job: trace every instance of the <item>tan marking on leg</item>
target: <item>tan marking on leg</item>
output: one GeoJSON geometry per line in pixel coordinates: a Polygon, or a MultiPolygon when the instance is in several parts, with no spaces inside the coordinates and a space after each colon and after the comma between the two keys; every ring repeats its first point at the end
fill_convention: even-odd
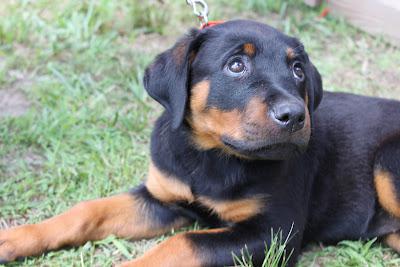
{"type": "Polygon", "coordinates": [[[400,217],[400,202],[397,197],[394,185],[392,181],[393,178],[389,172],[379,169],[375,169],[374,174],[374,178],[375,186],[379,202],[384,209],[396,217],[400,217]]]}
{"type": "Polygon", "coordinates": [[[384,239],[384,243],[386,244],[398,253],[400,253],[400,237],[399,233],[390,233],[392,234],[388,234],[384,239]]]}
{"type": "Polygon", "coordinates": [[[194,197],[189,186],[180,181],[175,177],[166,174],[161,171],[152,163],[150,163],[148,177],[146,181],[146,187],[152,196],[164,202],[170,202],[183,201],[192,202],[194,201],[194,197]]]}
{"type": "Polygon", "coordinates": [[[176,235],[157,245],[151,249],[142,256],[132,261],[126,262],[120,265],[122,267],[157,267],[161,266],[166,267],[175,267],[179,266],[192,267],[196,267],[203,266],[204,262],[196,252],[196,249],[186,235],[195,234],[216,234],[228,231],[230,228],[215,228],[217,229],[198,230],[176,235]]]}
{"type": "Polygon", "coordinates": [[[228,232],[230,229],[227,227],[224,227],[220,228],[216,228],[208,229],[196,230],[187,232],[187,234],[214,234],[228,232]]]}
{"type": "Polygon", "coordinates": [[[124,267],[161,267],[159,266],[168,267],[176,267],[180,266],[191,267],[197,267],[202,266],[199,258],[196,254],[194,250],[190,241],[186,238],[185,234],[180,234],[170,238],[156,246],[151,249],[147,252],[141,257],[129,262],[125,262],[119,266],[124,267]]]}
{"type": "Polygon", "coordinates": [[[124,238],[137,239],[153,237],[164,233],[173,228],[178,228],[188,223],[184,218],[178,218],[172,225],[160,226],[153,224],[151,218],[146,217],[146,204],[141,200],[136,198],[129,194],[124,194],[111,197],[83,202],[75,206],[66,212],[37,224],[31,225],[26,225],[0,231],[0,258],[10,261],[20,257],[30,256],[39,254],[49,250],[57,249],[67,245],[72,246],[78,246],[90,240],[100,240],[112,234],[124,238]]]}
{"type": "Polygon", "coordinates": [[[243,49],[244,53],[250,57],[254,56],[256,51],[256,48],[254,44],[250,43],[246,43],[243,45],[243,49]]]}
{"type": "Polygon", "coordinates": [[[5,261],[14,261],[19,257],[35,255],[42,253],[46,247],[46,244],[43,239],[41,235],[40,229],[35,225],[25,225],[23,226],[15,227],[8,229],[4,230],[0,230],[0,260],[5,261]]]}
{"type": "Polygon", "coordinates": [[[262,197],[257,197],[244,199],[234,200],[225,200],[221,201],[219,200],[215,200],[205,197],[199,197],[199,202],[206,207],[219,216],[222,220],[230,222],[239,222],[247,220],[259,214],[264,210],[265,206],[265,199],[262,197]]]}

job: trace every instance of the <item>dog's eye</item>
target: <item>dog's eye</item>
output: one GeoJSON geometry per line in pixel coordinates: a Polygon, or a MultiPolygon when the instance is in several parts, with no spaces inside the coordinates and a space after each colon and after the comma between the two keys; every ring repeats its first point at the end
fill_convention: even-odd
{"type": "Polygon", "coordinates": [[[245,64],[242,59],[238,58],[234,58],[228,65],[228,70],[233,73],[235,74],[239,74],[243,73],[246,69],[245,64]]]}
{"type": "Polygon", "coordinates": [[[292,71],[295,78],[301,81],[303,81],[305,77],[302,66],[300,62],[297,61],[293,63],[292,67],[292,71]]]}

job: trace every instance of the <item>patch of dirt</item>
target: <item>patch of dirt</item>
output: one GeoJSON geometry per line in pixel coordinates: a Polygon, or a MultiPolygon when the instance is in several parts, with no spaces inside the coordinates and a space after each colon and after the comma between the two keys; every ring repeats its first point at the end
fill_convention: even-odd
{"type": "Polygon", "coordinates": [[[15,81],[6,88],[0,88],[0,118],[5,117],[16,117],[24,115],[31,107],[32,105],[31,101],[29,100],[24,92],[24,90],[29,88],[33,85],[35,77],[36,72],[28,73],[23,71],[17,70],[9,70],[7,74],[10,79],[15,81]]]}
{"type": "Polygon", "coordinates": [[[13,43],[13,51],[14,55],[23,58],[27,58],[31,57],[34,53],[34,52],[33,48],[25,44],[17,43],[13,43]]]}
{"type": "Polygon", "coordinates": [[[25,95],[21,90],[14,88],[10,89],[4,89],[0,90],[0,118],[3,117],[17,117],[25,114],[29,109],[31,105],[30,101],[29,101],[25,95]]]}
{"type": "Polygon", "coordinates": [[[6,57],[5,56],[1,56],[0,54],[0,69],[5,69],[6,65],[6,57]]]}
{"type": "MultiPolygon", "coordinates": [[[[330,85],[333,85],[341,91],[347,91],[359,94],[395,99],[400,100],[400,74],[399,70],[391,69],[382,69],[376,64],[370,61],[364,61],[367,63],[361,63],[357,68],[345,62],[341,63],[336,59],[335,60],[333,54],[330,58],[326,57],[326,61],[333,60],[330,62],[338,62],[338,68],[327,74],[323,78],[325,90],[330,91],[330,85]]],[[[362,57],[360,54],[355,54],[353,58],[362,57]]]]}
{"type": "Polygon", "coordinates": [[[0,10],[0,16],[5,16],[9,14],[9,10],[11,6],[14,6],[17,2],[17,0],[3,0],[1,1],[0,10]]]}
{"type": "Polygon", "coordinates": [[[172,46],[177,40],[179,36],[173,35],[161,35],[156,33],[153,33],[149,34],[142,34],[138,36],[137,37],[132,44],[133,48],[136,52],[143,53],[153,54],[154,53],[160,53],[166,50],[172,46]]]}
{"type": "Polygon", "coordinates": [[[18,151],[20,150],[13,151],[4,156],[0,158],[0,170],[5,172],[8,175],[15,175],[21,167],[21,164],[23,164],[30,170],[36,172],[40,170],[45,160],[44,156],[34,149],[30,148],[25,151],[18,151]]]}
{"type": "Polygon", "coordinates": [[[400,100],[400,72],[397,70],[375,70],[372,74],[371,72],[370,79],[375,82],[373,83],[375,84],[377,93],[376,94],[377,96],[395,99],[400,100]]]}

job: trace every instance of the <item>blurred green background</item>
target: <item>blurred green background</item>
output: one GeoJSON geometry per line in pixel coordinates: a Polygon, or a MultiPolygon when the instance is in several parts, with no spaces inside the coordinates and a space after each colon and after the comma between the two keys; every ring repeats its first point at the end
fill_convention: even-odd
{"type": "MultiPolygon", "coordinates": [[[[156,54],[170,47],[177,38],[191,27],[198,27],[198,22],[184,0],[158,1],[122,0],[117,1],[105,0],[84,1],[76,0],[50,1],[2,0],[0,4],[0,229],[25,223],[34,223],[63,211],[78,201],[100,197],[126,191],[144,179],[148,162],[149,136],[153,123],[162,108],[146,95],[141,81],[144,69],[156,54]]],[[[352,27],[342,19],[335,17],[317,18],[324,6],[313,9],[304,5],[301,0],[247,0],[208,0],[212,19],[248,18],[267,23],[301,39],[312,60],[322,74],[325,90],[351,92],[400,99],[400,50],[390,45],[381,36],[371,36],[352,27]]],[[[135,257],[165,237],[147,241],[131,242],[110,237],[100,242],[89,242],[81,247],[55,252],[9,265],[14,266],[106,266],[135,257]]],[[[345,241],[336,246],[311,245],[306,250],[298,266],[400,266],[400,260],[391,250],[373,241],[367,243],[345,241]]]]}

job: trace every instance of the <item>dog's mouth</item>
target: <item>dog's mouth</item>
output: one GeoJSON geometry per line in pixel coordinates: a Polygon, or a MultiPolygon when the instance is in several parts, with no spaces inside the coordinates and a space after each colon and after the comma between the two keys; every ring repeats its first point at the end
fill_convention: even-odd
{"type": "Polygon", "coordinates": [[[295,142],[291,141],[285,142],[272,142],[268,140],[259,140],[253,141],[235,140],[226,136],[223,136],[222,139],[223,144],[233,150],[237,153],[244,156],[249,158],[269,160],[286,160],[292,158],[305,152],[307,148],[308,142],[302,141],[295,142]]]}

